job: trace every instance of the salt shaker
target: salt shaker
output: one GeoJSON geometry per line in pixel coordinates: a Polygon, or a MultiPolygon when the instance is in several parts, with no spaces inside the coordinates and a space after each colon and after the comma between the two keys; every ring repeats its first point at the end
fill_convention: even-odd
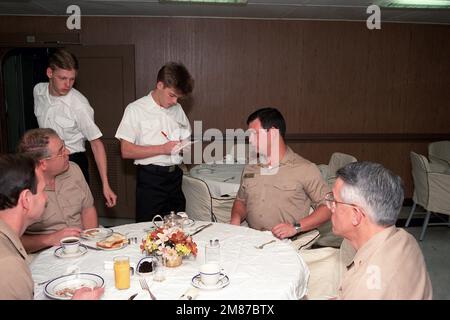
{"type": "Polygon", "coordinates": [[[214,263],[220,265],[220,246],[219,241],[220,240],[217,239],[213,240],[209,240],[205,247],[205,263],[214,263]]]}

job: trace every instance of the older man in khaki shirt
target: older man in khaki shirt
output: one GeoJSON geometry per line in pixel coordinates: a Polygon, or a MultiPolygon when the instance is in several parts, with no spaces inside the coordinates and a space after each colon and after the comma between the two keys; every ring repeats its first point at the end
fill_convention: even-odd
{"type": "Polygon", "coordinates": [[[48,196],[48,202],[44,213],[40,219],[29,226],[21,239],[27,252],[34,252],[47,247],[59,245],[60,239],[69,236],[79,236],[82,229],[94,228],[98,226],[97,212],[94,206],[92,194],[78,165],[68,160],[68,153],[63,142],[53,129],[40,128],[27,131],[22,138],[18,148],[19,152],[33,154],[39,161],[39,165],[43,171],[46,185],[45,190],[48,196]]]}
{"type": "Polygon", "coordinates": [[[316,166],[309,161],[296,154],[285,144],[284,137],[286,129],[284,118],[278,110],[273,108],[264,108],[256,111],[249,116],[247,123],[252,131],[249,142],[256,147],[258,153],[267,160],[264,165],[258,164],[247,165],[243,172],[241,185],[232,209],[230,224],[239,225],[245,218],[250,227],[261,230],[271,230],[274,235],[281,239],[294,236],[301,231],[307,231],[315,228],[330,218],[331,213],[326,206],[320,204],[329,189],[316,166]],[[310,215],[311,204],[316,208],[310,215]]]}
{"type": "Polygon", "coordinates": [[[337,179],[332,192],[326,196],[326,203],[332,212],[333,232],[346,238],[356,250],[356,254],[347,268],[338,291],[338,298],[343,299],[432,299],[432,287],[422,253],[414,237],[402,229],[395,228],[395,223],[403,202],[403,192],[401,179],[379,164],[367,162],[355,162],[347,165],[337,172],[337,179]]]}

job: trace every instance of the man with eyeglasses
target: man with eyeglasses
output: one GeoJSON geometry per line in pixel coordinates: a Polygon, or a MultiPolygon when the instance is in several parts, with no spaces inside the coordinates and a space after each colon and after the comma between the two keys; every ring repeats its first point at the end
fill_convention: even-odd
{"type": "Polygon", "coordinates": [[[329,189],[315,164],[295,153],[285,143],[286,124],[282,114],[276,108],[262,108],[252,113],[247,119],[247,123],[251,131],[250,143],[255,147],[261,161],[259,164],[249,164],[244,169],[240,188],[237,194],[232,210],[230,224],[239,225],[245,218],[251,228],[262,230],[271,230],[274,236],[280,239],[290,238],[302,232],[312,230],[330,219],[331,213],[327,207],[321,203],[329,189]],[[310,213],[311,205],[314,205],[314,211],[310,213]]]}
{"type": "Polygon", "coordinates": [[[327,194],[325,201],[332,213],[333,232],[345,238],[357,252],[354,258],[347,266],[338,291],[338,298],[343,299],[432,299],[432,287],[423,256],[415,238],[403,229],[396,228],[395,223],[402,207],[404,195],[401,178],[379,164],[368,162],[355,162],[347,165],[337,171],[337,179],[334,185],[332,193],[327,194]]]}
{"type": "Polygon", "coordinates": [[[26,250],[31,253],[47,247],[59,245],[60,239],[69,236],[79,236],[82,229],[94,228],[98,226],[98,219],[91,191],[78,165],[69,161],[68,151],[64,143],[53,129],[45,128],[28,130],[23,136],[18,147],[18,152],[28,154],[37,159],[42,170],[45,182],[45,190],[48,196],[48,201],[44,213],[40,219],[29,226],[21,239],[26,250]]]}

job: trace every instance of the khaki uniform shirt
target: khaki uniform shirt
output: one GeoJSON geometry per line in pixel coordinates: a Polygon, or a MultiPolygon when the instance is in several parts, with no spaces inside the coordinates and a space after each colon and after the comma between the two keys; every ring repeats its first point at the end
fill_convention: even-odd
{"type": "Polygon", "coordinates": [[[432,288],[430,280],[422,253],[414,237],[404,230],[391,226],[374,236],[358,250],[351,264],[347,267],[347,271],[342,280],[338,293],[340,299],[428,299],[432,299],[432,288]]]}
{"type": "Polygon", "coordinates": [[[31,300],[34,296],[34,285],[31,272],[28,266],[28,257],[19,237],[14,232],[7,224],[0,220],[0,300],[22,300],[26,299],[31,300]]]}
{"type": "Polygon", "coordinates": [[[81,213],[86,208],[93,207],[93,197],[90,190],[80,169],[75,163],[69,161],[69,169],[61,174],[55,177],[55,190],[47,189],[45,190],[48,196],[48,201],[44,213],[39,221],[29,226],[25,233],[29,234],[46,234],[54,232],[70,226],[82,228],[81,213]]]}
{"type": "Polygon", "coordinates": [[[240,188],[237,194],[237,199],[245,203],[247,215],[246,219],[250,227],[259,230],[270,230],[276,225],[280,223],[293,223],[297,222],[302,218],[308,215],[312,204],[317,204],[323,200],[327,192],[329,192],[329,187],[323,179],[316,165],[296,154],[288,146],[279,167],[272,169],[263,168],[261,165],[256,164],[252,165],[247,165],[244,169],[240,188]]]}

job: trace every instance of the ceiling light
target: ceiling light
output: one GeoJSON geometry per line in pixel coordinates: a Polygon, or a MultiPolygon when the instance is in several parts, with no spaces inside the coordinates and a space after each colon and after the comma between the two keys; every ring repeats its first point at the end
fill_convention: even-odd
{"type": "Polygon", "coordinates": [[[414,9],[414,8],[437,9],[450,9],[450,0],[382,0],[377,2],[380,7],[391,8],[410,8],[414,9]]]}
{"type": "Polygon", "coordinates": [[[225,4],[236,5],[245,5],[247,4],[247,0],[159,0],[160,3],[188,3],[207,4],[222,4],[227,5],[225,4]]]}

